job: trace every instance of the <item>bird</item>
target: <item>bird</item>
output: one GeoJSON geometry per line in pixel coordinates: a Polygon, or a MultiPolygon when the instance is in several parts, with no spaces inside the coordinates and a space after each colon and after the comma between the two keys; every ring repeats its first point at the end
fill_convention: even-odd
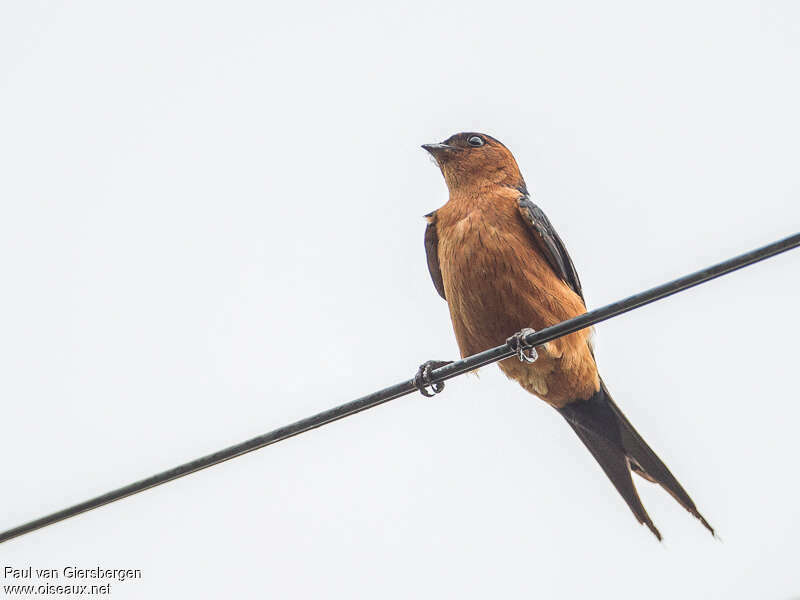
{"type": "MultiPolygon", "coordinates": [[[[436,291],[447,302],[455,336],[462,358],[507,342],[517,354],[498,363],[503,374],[559,412],[599,464],[635,516],[660,542],[663,537],[646,511],[633,482],[632,473],[659,485],[714,535],[714,531],[683,487],[616,405],[599,374],[592,344],[592,329],[584,329],[533,348],[525,348],[524,338],[528,334],[587,312],[579,276],[563,242],[544,212],[533,202],[514,156],[500,141],[484,133],[462,131],[441,142],[422,145],[440,169],[450,193],[444,206],[424,216],[427,221],[424,238],[428,269],[436,291]]],[[[433,384],[433,393],[427,391],[431,369],[448,363],[444,361],[428,361],[421,366],[413,382],[427,396],[442,390],[444,383],[433,384]]]]}

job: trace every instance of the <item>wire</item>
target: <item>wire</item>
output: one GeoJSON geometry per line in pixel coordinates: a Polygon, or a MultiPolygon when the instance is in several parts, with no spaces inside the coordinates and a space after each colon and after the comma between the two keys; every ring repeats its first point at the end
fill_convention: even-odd
{"type": "MultiPolygon", "coordinates": [[[[0,534],[1,543],[99,507],[264,447],[409,394],[418,390],[412,378],[299,421],[197,459],[16,527],[0,534]]],[[[796,247],[800,246],[800,232],[781,240],[602,307],[523,337],[528,346],[537,346],[609,319],[796,247]]],[[[514,355],[515,351],[506,343],[431,371],[429,383],[440,383],[470,371],[514,355]]]]}

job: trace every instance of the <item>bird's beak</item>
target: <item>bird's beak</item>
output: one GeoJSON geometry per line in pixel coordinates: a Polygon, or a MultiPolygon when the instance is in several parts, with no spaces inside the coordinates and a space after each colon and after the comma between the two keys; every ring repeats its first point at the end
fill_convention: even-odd
{"type": "Polygon", "coordinates": [[[426,150],[431,156],[434,163],[440,167],[451,159],[459,149],[459,148],[442,143],[435,143],[433,144],[423,144],[422,148],[426,150]]]}
{"type": "Polygon", "coordinates": [[[431,144],[424,144],[420,146],[434,156],[440,155],[450,150],[455,150],[455,147],[446,144],[440,143],[435,143],[431,144]]]}

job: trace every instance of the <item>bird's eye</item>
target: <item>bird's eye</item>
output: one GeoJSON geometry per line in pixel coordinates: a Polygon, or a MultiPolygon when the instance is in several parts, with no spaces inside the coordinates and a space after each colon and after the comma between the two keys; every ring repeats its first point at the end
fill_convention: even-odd
{"type": "Polygon", "coordinates": [[[482,138],[478,136],[472,136],[467,140],[470,145],[474,147],[479,147],[485,144],[482,138]]]}

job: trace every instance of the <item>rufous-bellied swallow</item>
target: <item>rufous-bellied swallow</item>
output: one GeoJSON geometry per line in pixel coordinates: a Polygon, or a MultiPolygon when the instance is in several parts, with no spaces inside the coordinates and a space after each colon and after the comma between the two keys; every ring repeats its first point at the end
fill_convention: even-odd
{"type": "MultiPolygon", "coordinates": [[[[439,166],[449,190],[449,200],[444,206],[426,216],[425,246],[429,271],[437,292],[447,301],[455,335],[462,358],[516,339],[518,356],[502,360],[498,366],[507,376],[560,412],[603,469],[641,524],[645,524],[660,541],[661,536],[641,502],[633,482],[631,472],[660,485],[713,534],[713,530],[678,481],[617,407],[598,373],[591,341],[591,330],[584,329],[529,350],[521,346],[521,338],[513,334],[528,329],[539,330],[587,312],[578,275],[562,241],[543,211],[532,201],[513,155],[502,143],[486,134],[458,133],[441,143],[423,145],[439,166]]],[[[420,368],[419,375],[430,371],[430,362],[420,368]]]]}

